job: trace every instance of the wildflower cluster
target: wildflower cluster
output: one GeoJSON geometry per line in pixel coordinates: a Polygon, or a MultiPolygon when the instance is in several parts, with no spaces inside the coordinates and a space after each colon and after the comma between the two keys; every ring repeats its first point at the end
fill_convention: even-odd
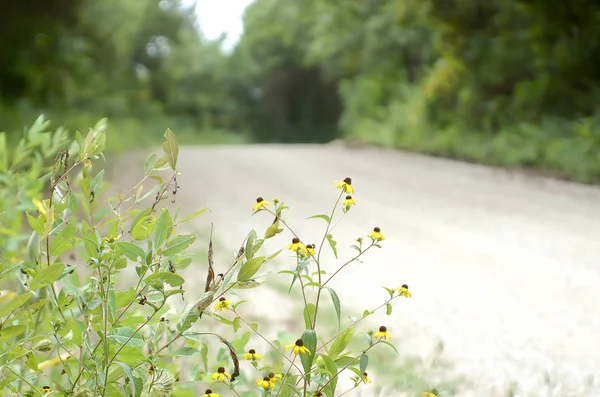
{"type": "MultiPolygon", "coordinates": [[[[102,158],[106,125],[99,122],[84,139],[79,133],[70,147],[55,150],[56,162],[51,169],[34,166],[33,182],[48,174],[51,196],[40,201],[43,193],[39,184],[26,185],[19,190],[32,193],[27,202],[18,203],[33,232],[0,247],[13,255],[2,268],[2,281],[11,277],[5,285],[18,285],[22,289],[0,293],[2,362],[0,366],[3,388],[16,395],[143,396],[198,395],[205,397],[260,394],[264,396],[295,395],[315,397],[343,395],[358,387],[377,382],[376,369],[368,368],[371,349],[391,347],[393,326],[370,327],[364,319],[380,310],[392,316],[392,304],[395,299],[413,297],[407,284],[392,288],[384,287],[388,294],[381,304],[356,317],[347,316],[331,281],[348,266],[357,266],[373,247],[381,248],[387,238],[380,227],[368,227],[350,247],[356,251],[345,260],[332,231],[357,203],[351,177],[333,183],[339,194],[330,212],[310,217],[326,222],[323,233],[299,236],[283,217],[288,208],[281,200],[257,197],[248,210],[261,221],[266,218],[264,234],[252,229],[229,264],[215,262],[212,236],[207,240],[208,250],[204,288],[194,302],[187,302],[192,292],[179,272],[193,263],[190,249],[197,235],[176,233],[178,226],[203,214],[206,208],[184,217],[162,205],[165,198],[173,201],[178,189],[178,144],[173,132],[166,130],[162,157],[152,154],[145,161],[143,179],[128,192],[112,198],[103,207],[99,198],[103,188],[102,172],[91,172],[102,158]],[[277,264],[278,275],[290,278],[289,291],[298,291],[302,301],[301,322],[287,333],[280,330],[276,339],[270,339],[262,329],[270,323],[250,321],[238,308],[246,301],[237,297],[265,284],[266,268],[282,252],[289,254],[289,264],[277,264]],[[262,254],[264,241],[284,235],[280,250],[270,255],[262,254]],[[356,330],[362,330],[368,341],[358,354],[349,348],[356,330]],[[354,386],[348,390],[338,390],[338,380],[354,373],[354,386]],[[228,339],[214,321],[232,329],[235,336],[228,339]],[[322,251],[330,249],[337,263],[323,259],[322,251]],[[176,297],[187,303],[185,310],[179,311],[176,297]],[[86,265],[74,267],[69,262],[77,260],[86,265]],[[152,181],[158,182],[154,190],[146,187],[152,181]]],[[[1,153],[13,168],[22,159],[1,153]]],[[[436,389],[422,393],[423,397],[441,397],[436,389]]],[[[23,181],[10,174],[6,178],[17,187],[23,181]]],[[[52,147],[43,137],[40,147],[52,147]]],[[[27,138],[38,139],[39,131],[27,138]]]]}

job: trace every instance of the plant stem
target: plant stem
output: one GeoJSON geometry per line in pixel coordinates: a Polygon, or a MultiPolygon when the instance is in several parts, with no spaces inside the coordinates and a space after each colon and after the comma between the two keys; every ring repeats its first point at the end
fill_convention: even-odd
{"type": "MultiPolygon", "coordinates": [[[[361,357],[359,356],[354,358],[353,358],[349,363],[342,368],[324,384],[319,388],[319,390],[323,390],[332,380],[339,376],[340,373],[346,369],[351,365],[358,359],[361,357]]],[[[367,353],[368,351],[379,343],[379,341],[378,341],[371,345],[365,350],[363,352],[361,355],[367,353]]]]}
{"type": "Polygon", "coordinates": [[[346,262],[339,268],[321,285],[320,289],[324,288],[326,284],[328,284],[334,276],[335,276],[343,269],[349,264],[353,262],[359,258],[371,248],[376,244],[373,241],[372,244],[359,253],[358,255],[351,259],[346,262]]]}
{"type": "MultiPolygon", "coordinates": [[[[234,314],[236,314],[240,319],[243,322],[257,335],[273,348],[275,350],[279,352],[282,356],[284,358],[302,374],[302,370],[295,364],[295,358],[292,362],[289,358],[278,350],[276,346],[275,346],[267,339],[261,334],[254,329],[246,320],[237,313],[237,311],[233,310],[234,314]]],[[[301,376],[304,378],[304,375],[301,376]]]]}
{"type": "Polygon", "coordinates": [[[329,233],[332,221],[339,203],[343,195],[345,190],[343,188],[336,201],[330,214],[328,223],[319,247],[316,260],[318,275],[318,279],[319,287],[317,292],[317,296],[315,302],[315,307],[314,320],[311,329],[314,330],[316,326],[319,305],[321,293],[324,285],[322,285],[322,277],[320,263],[320,258],[324,243],[329,233]]]}
{"type": "Polygon", "coordinates": [[[31,388],[33,390],[40,396],[43,397],[43,396],[39,390],[34,386],[26,379],[22,376],[16,372],[11,368],[8,366],[6,366],[4,367],[9,369],[9,370],[23,381],[28,384],[31,388]]]}
{"type": "MultiPolygon", "coordinates": [[[[358,323],[367,318],[367,316],[363,316],[355,321],[347,327],[339,332],[329,340],[323,344],[322,343],[321,347],[317,348],[317,352],[323,348],[336,339],[337,337],[348,329],[354,326],[358,323]]],[[[374,312],[380,309],[385,306],[393,300],[397,298],[399,296],[395,296],[385,302],[374,309],[371,310],[371,312],[374,312]]]]}

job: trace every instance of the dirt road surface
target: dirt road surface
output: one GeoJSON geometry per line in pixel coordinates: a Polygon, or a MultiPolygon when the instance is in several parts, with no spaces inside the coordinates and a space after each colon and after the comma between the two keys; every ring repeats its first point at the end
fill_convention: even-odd
{"type": "MultiPolygon", "coordinates": [[[[442,340],[445,359],[453,362],[453,373],[465,375],[471,382],[463,384],[458,396],[507,396],[513,382],[517,385],[514,396],[600,396],[600,189],[519,174],[464,163],[375,148],[353,148],[331,145],[265,145],[180,148],[180,175],[177,202],[185,214],[202,207],[211,207],[212,213],[198,220],[197,227],[206,233],[209,222],[214,222],[218,238],[234,252],[251,227],[262,233],[272,220],[266,213],[250,218],[250,209],[256,197],[279,198],[292,208],[286,219],[306,242],[320,243],[324,222],[307,216],[329,212],[337,196],[332,182],[351,176],[358,204],[334,231],[342,258],[350,258],[352,240],[378,226],[387,235],[382,248],[371,253],[362,264],[356,262],[331,283],[347,306],[364,310],[382,302],[386,294],[379,286],[409,285],[414,298],[396,302],[393,316],[375,315],[373,324],[386,323],[403,352],[417,355],[424,362],[430,360],[442,340]]],[[[140,176],[144,156],[130,155],[118,166],[114,181],[125,188],[140,176]]],[[[292,236],[284,232],[267,248],[284,246],[292,236]]],[[[328,255],[333,270],[337,266],[328,255]]]]}

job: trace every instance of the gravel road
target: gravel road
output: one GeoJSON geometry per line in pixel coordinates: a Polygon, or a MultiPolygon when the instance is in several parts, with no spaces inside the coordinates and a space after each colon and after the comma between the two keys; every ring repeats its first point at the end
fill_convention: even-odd
{"type": "MultiPolygon", "coordinates": [[[[307,216],[328,212],[338,196],[332,182],[351,176],[358,202],[334,232],[342,258],[349,258],[352,240],[379,226],[386,236],[383,249],[371,253],[362,264],[355,263],[331,283],[348,306],[365,309],[381,303],[385,293],[379,285],[396,286],[407,283],[414,298],[397,302],[393,316],[378,316],[375,321],[384,321],[403,350],[429,361],[442,340],[445,359],[453,362],[453,373],[465,375],[472,382],[463,386],[458,396],[506,396],[512,382],[518,384],[514,396],[600,396],[600,189],[447,160],[375,148],[353,148],[331,145],[263,145],[180,148],[179,156],[181,176],[176,200],[185,214],[202,207],[211,207],[212,213],[198,220],[197,227],[205,231],[212,220],[216,235],[233,252],[252,227],[261,233],[271,220],[269,216],[249,217],[255,197],[284,200],[292,209],[287,218],[306,242],[320,243],[324,222],[307,216]]],[[[140,176],[144,156],[131,155],[120,162],[113,180],[124,189],[140,176]]],[[[268,247],[283,246],[291,237],[288,232],[268,247]]]]}

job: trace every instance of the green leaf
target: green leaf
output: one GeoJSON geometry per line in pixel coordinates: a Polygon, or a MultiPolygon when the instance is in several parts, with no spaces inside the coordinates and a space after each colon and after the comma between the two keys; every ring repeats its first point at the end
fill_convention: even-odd
{"type": "Polygon", "coordinates": [[[165,140],[163,143],[163,150],[167,158],[172,169],[175,171],[177,170],[178,151],[179,149],[177,140],[173,132],[169,129],[167,129],[164,134],[165,140]]]}
{"type": "Polygon", "coordinates": [[[283,229],[279,227],[279,221],[278,221],[273,224],[269,226],[266,230],[264,237],[264,239],[268,239],[273,237],[283,231],[283,229]]]}
{"type": "Polygon", "coordinates": [[[9,300],[5,305],[0,308],[0,318],[4,317],[23,305],[33,296],[33,292],[28,292],[18,296],[13,299],[9,300]]]}
{"type": "Polygon", "coordinates": [[[204,309],[199,310],[198,306],[206,299],[210,304],[210,300],[214,296],[214,292],[206,294],[192,306],[188,307],[182,314],[177,325],[178,332],[182,333],[190,328],[197,321],[199,317],[199,313],[204,309]]]}
{"type": "Polygon", "coordinates": [[[150,236],[154,230],[156,226],[157,221],[155,217],[151,215],[147,215],[138,222],[133,227],[131,233],[133,240],[143,240],[150,236]]]}
{"type": "Polygon", "coordinates": [[[170,214],[168,209],[163,209],[161,214],[158,220],[154,234],[154,247],[159,248],[163,245],[167,238],[171,235],[173,228],[173,222],[170,214]]]}
{"type": "Polygon", "coordinates": [[[252,229],[248,236],[245,247],[245,254],[247,261],[251,260],[253,258],[254,254],[254,244],[256,240],[257,236],[256,231],[252,229]]]}
{"type": "Polygon", "coordinates": [[[250,280],[253,275],[257,273],[260,268],[265,262],[266,260],[264,256],[260,256],[251,259],[247,261],[242,265],[237,277],[237,281],[246,281],[250,280]]]}
{"type": "Polygon", "coordinates": [[[37,275],[33,279],[31,282],[30,287],[31,290],[36,290],[43,287],[49,285],[60,278],[62,274],[66,264],[60,262],[50,265],[50,266],[39,271],[37,275]]]}
{"type": "Polygon", "coordinates": [[[57,256],[61,255],[75,247],[79,240],[73,237],[66,238],[62,236],[56,236],[51,242],[50,254],[53,256],[57,256]]]}
{"type": "Polygon", "coordinates": [[[197,211],[186,217],[182,220],[177,223],[183,223],[193,219],[198,216],[208,211],[210,212],[210,209],[208,208],[204,208],[202,209],[197,211]]]}
{"type": "Polygon", "coordinates": [[[328,215],[322,214],[320,215],[315,215],[308,218],[309,219],[314,219],[316,218],[325,220],[329,225],[331,223],[331,219],[328,215]]]}
{"type": "Polygon", "coordinates": [[[265,240],[263,239],[257,239],[253,247],[253,255],[257,253],[260,249],[264,243],[265,240]]]}
{"type": "Polygon", "coordinates": [[[8,326],[4,327],[0,329],[0,340],[2,340],[9,339],[22,334],[27,329],[27,325],[18,324],[20,325],[8,326]]]}
{"type": "Polygon", "coordinates": [[[148,284],[160,289],[163,287],[163,283],[166,283],[173,287],[176,287],[184,284],[185,280],[183,277],[175,273],[167,272],[159,272],[149,275],[143,280],[148,284]]]}
{"type": "Polygon", "coordinates": [[[308,303],[304,308],[303,313],[305,324],[305,328],[308,329],[312,328],[312,321],[314,321],[314,318],[316,310],[316,306],[312,303],[308,303]]]}
{"type": "Polygon", "coordinates": [[[102,169],[96,175],[93,179],[91,183],[91,190],[97,193],[98,188],[99,189],[104,176],[105,171],[106,170],[102,169]]]}
{"type": "Polygon", "coordinates": [[[333,238],[331,234],[327,234],[327,236],[326,237],[335,256],[337,260],[338,257],[336,247],[337,243],[333,238]]]}
{"type": "Polygon", "coordinates": [[[268,257],[267,260],[271,260],[273,259],[283,251],[283,249],[281,249],[277,251],[268,257]]]}
{"type": "Polygon", "coordinates": [[[162,252],[162,256],[171,256],[177,254],[181,252],[187,248],[195,241],[196,237],[197,236],[189,234],[187,235],[181,235],[177,236],[172,239],[166,244],[166,248],[162,252]]]}
{"type": "Polygon", "coordinates": [[[44,232],[44,229],[46,220],[45,215],[44,217],[41,213],[37,218],[30,215],[27,211],[26,214],[29,223],[33,230],[40,234],[41,236],[44,232]]]}
{"type": "Polygon", "coordinates": [[[38,364],[36,359],[34,355],[30,353],[31,354],[27,354],[26,359],[26,364],[28,368],[35,372],[43,372],[38,368],[38,364]]]}
{"type": "Polygon", "coordinates": [[[209,349],[207,345],[204,343],[202,343],[201,352],[200,350],[201,355],[201,359],[205,370],[206,372],[208,369],[208,353],[209,349]]]}
{"type": "Polygon", "coordinates": [[[399,355],[399,353],[395,346],[389,342],[384,340],[380,340],[379,343],[383,343],[391,347],[396,353],[397,354],[399,355]]]}
{"type": "Polygon", "coordinates": [[[144,346],[145,342],[142,335],[138,333],[133,328],[121,327],[122,328],[113,329],[109,334],[107,338],[119,344],[134,347],[140,347],[144,346]]]}
{"type": "Polygon", "coordinates": [[[390,303],[386,303],[386,313],[387,315],[391,315],[392,313],[392,305],[390,303]]]}
{"type": "Polygon", "coordinates": [[[146,176],[150,175],[154,169],[156,164],[157,154],[155,153],[151,153],[146,159],[144,165],[144,171],[146,176]]]}
{"type": "Polygon", "coordinates": [[[325,391],[328,396],[332,397],[335,395],[335,391],[337,384],[338,379],[335,375],[337,374],[338,370],[337,366],[335,362],[332,358],[324,354],[320,354],[321,357],[327,369],[332,375],[330,382],[325,391]]]}
{"type": "Polygon", "coordinates": [[[128,242],[117,242],[116,245],[119,251],[129,259],[136,262],[143,262],[146,255],[142,248],[132,243],[128,242]]]}
{"type": "Polygon", "coordinates": [[[190,357],[196,354],[200,353],[200,352],[197,348],[189,347],[182,347],[171,354],[172,356],[185,357],[190,357]]]}
{"type": "MultiPolygon", "coordinates": [[[[148,358],[144,356],[144,352],[138,347],[125,346],[119,353],[116,357],[119,361],[127,363],[130,365],[137,365],[141,362],[148,358]]],[[[121,346],[117,346],[111,343],[111,350],[114,350],[113,354],[117,352],[115,351],[121,346]]]]}
{"type": "Polygon", "coordinates": [[[240,327],[240,317],[236,317],[233,321],[233,329],[236,334],[240,327]]]}
{"type": "Polygon", "coordinates": [[[329,356],[334,359],[338,357],[337,356],[341,354],[351,341],[353,337],[354,333],[354,328],[350,327],[341,333],[334,341],[331,346],[329,350],[329,356]]]}
{"type": "Polygon", "coordinates": [[[135,379],[134,378],[132,370],[128,365],[122,362],[116,362],[116,364],[120,365],[129,380],[131,385],[133,385],[134,389],[134,395],[137,395],[135,379]]]}
{"type": "Polygon", "coordinates": [[[240,352],[245,350],[245,346],[246,346],[250,339],[252,334],[250,331],[247,331],[243,333],[241,337],[231,341],[231,344],[235,351],[236,351],[240,352]]]}
{"type": "Polygon", "coordinates": [[[331,296],[335,311],[337,316],[338,324],[338,330],[341,326],[341,305],[340,300],[337,294],[332,288],[328,287],[325,288],[329,291],[329,292],[331,296]]]}
{"type": "Polygon", "coordinates": [[[389,294],[391,299],[393,296],[395,291],[392,289],[385,287],[381,287],[384,288],[389,294]]]}
{"type": "Polygon", "coordinates": [[[300,354],[300,356],[304,371],[306,379],[310,384],[310,376],[312,364],[314,360],[317,344],[317,335],[315,330],[306,329],[301,338],[305,347],[310,351],[310,354],[300,354]]]}
{"type": "Polygon", "coordinates": [[[366,354],[362,354],[360,357],[359,364],[360,373],[362,374],[366,371],[367,365],[368,367],[369,358],[366,354]]]}
{"type": "Polygon", "coordinates": [[[111,322],[114,322],[116,310],[116,302],[115,293],[113,289],[112,289],[108,291],[108,305],[110,317],[111,322]]]}

